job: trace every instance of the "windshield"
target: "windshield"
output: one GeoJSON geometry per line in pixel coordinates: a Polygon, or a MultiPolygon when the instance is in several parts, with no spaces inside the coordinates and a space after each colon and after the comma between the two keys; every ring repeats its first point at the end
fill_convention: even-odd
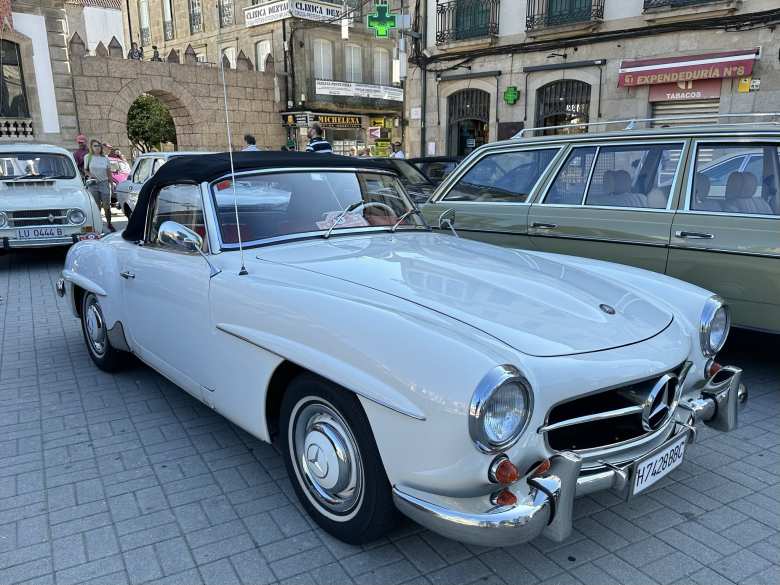
{"type": "MultiPolygon", "coordinates": [[[[334,233],[344,229],[378,227],[390,229],[408,212],[415,209],[396,178],[389,174],[346,171],[301,171],[237,177],[235,188],[241,237],[244,244],[290,235],[308,233],[320,233],[324,236],[332,228],[334,233]],[[350,206],[355,208],[345,213],[350,206]]],[[[239,243],[232,183],[229,178],[213,184],[212,189],[223,243],[228,245],[239,243]]],[[[410,214],[405,217],[400,229],[416,228],[426,226],[417,214],[410,214]]]]}
{"type": "Polygon", "coordinates": [[[69,179],[76,178],[76,169],[69,157],[60,154],[25,152],[22,153],[0,153],[0,180],[7,180],[19,178],[46,178],[69,179]]]}
{"type": "Polygon", "coordinates": [[[394,166],[404,182],[411,184],[426,184],[430,181],[422,174],[422,172],[409,162],[395,159],[394,166]]]}

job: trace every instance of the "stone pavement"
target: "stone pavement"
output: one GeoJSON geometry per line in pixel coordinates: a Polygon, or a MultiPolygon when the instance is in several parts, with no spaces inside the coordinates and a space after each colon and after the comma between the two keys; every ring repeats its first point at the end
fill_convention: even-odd
{"type": "Polygon", "coordinates": [[[751,583],[774,585],[780,582],[780,367],[777,360],[777,337],[738,332],[731,338],[728,360],[744,367],[752,396],[738,431],[727,436],[706,430],[673,476],[629,504],[609,492],[577,500],[575,533],[565,544],[543,540],[505,550],[467,546],[438,537],[408,521],[390,537],[366,547],[347,546],[322,533],[299,509],[278,453],[247,435],[141,364],[114,376],[97,371],[88,357],[78,323],[52,289],[65,253],[35,250],[0,256],[0,584],[149,583],[191,584],[346,583],[380,584],[403,583],[455,584],[614,583],[751,583]]]}

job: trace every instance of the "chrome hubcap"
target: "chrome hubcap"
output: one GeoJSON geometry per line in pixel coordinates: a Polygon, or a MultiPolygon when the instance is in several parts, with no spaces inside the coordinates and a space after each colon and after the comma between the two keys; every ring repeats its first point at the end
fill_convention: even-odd
{"type": "Polygon", "coordinates": [[[85,323],[89,345],[92,351],[98,356],[102,356],[106,352],[107,337],[104,320],[97,300],[92,296],[88,301],[87,307],[85,311],[85,323]]]}
{"type": "Polygon", "coordinates": [[[362,462],[357,444],[347,423],[335,409],[325,403],[299,403],[299,408],[293,419],[291,448],[298,473],[303,485],[312,497],[314,503],[329,512],[339,515],[345,515],[354,509],[363,496],[364,476],[362,462]]]}

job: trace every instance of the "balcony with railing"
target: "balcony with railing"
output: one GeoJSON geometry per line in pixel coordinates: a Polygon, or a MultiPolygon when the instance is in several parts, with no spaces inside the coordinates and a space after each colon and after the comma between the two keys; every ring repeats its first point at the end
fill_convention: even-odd
{"type": "Polygon", "coordinates": [[[0,139],[8,139],[13,141],[24,140],[34,140],[33,121],[31,118],[0,117],[0,139]]]}
{"type": "Polygon", "coordinates": [[[440,45],[465,40],[489,39],[498,36],[499,26],[500,0],[443,0],[436,5],[437,17],[436,43],[440,45]]]}
{"type": "Polygon", "coordinates": [[[526,22],[526,30],[530,33],[554,28],[581,25],[587,25],[599,22],[603,19],[605,0],[528,0],[526,22]]]}
{"type": "Polygon", "coordinates": [[[704,4],[711,4],[722,0],[644,0],[644,10],[659,8],[680,8],[704,4]]]}
{"type": "Polygon", "coordinates": [[[724,16],[735,13],[739,8],[740,0],[644,0],[644,11],[645,19],[651,22],[680,22],[724,16]]]}

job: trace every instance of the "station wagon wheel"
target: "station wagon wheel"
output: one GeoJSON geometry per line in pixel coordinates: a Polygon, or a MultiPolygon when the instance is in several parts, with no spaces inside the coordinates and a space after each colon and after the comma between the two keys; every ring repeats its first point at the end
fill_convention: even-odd
{"type": "Polygon", "coordinates": [[[382,465],[367,418],[357,398],[351,393],[316,376],[305,374],[293,380],[283,398],[281,410],[280,441],[286,464],[298,497],[309,513],[321,527],[338,538],[354,544],[368,542],[379,537],[394,525],[397,515],[392,500],[391,488],[382,465]]]}
{"type": "Polygon", "coordinates": [[[127,357],[126,352],[118,350],[111,345],[108,333],[108,329],[98,297],[90,292],[85,292],[82,299],[81,318],[82,330],[91,359],[101,370],[112,372],[116,371],[124,365],[127,357]]]}

